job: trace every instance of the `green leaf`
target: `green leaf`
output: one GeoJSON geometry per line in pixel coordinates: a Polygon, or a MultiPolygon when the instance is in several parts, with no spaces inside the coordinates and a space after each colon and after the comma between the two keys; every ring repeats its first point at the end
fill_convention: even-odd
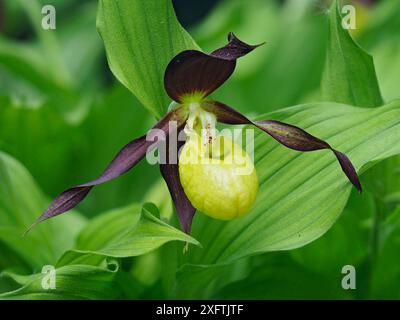
{"type": "Polygon", "coordinates": [[[374,47],[371,51],[374,57],[378,80],[381,88],[382,94],[386,102],[387,101],[391,101],[400,98],[400,95],[397,84],[400,78],[400,60],[392,58],[400,55],[400,36],[397,38],[392,41],[387,41],[378,46],[374,47]]]}
{"type": "Polygon", "coordinates": [[[400,98],[398,87],[395,85],[399,82],[400,68],[400,63],[399,59],[392,59],[400,54],[400,36],[398,31],[400,27],[400,17],[398,13],[400,9],[400,2],[394,1],[381,1],[371,8],[372,10],[368,13],[369,17],[368,23],[361,31],[359,38],[361,44],[370,51],[374,58],[378,79],[383,97],[385,101],[389,101],[400,98]]]}
{"type": "Polygon", "coordinates": [[[335,0],[330,10],[329,21],[329,33],[328,48],[325,68],[322,81],[322,92],[324,100],[339,102],[357,106],[368,107],[374,107],[382,105],[383,103],[376,75],[372,57],[363,50],[351,37],[347,30],[342,27],[342,18],[340,12],[339,2],[335,0]]]}
{"type": "MultiPolygon", "coordinates": [[[[21,236],[46,207],[47,201],[30,175],[27,171],[21,164],[11,157],[0,151],[0,246],[5,247],[8,255],[23,261],[23,265],[30,270],[48,264],[54,263],[65,250],[73,246],[74,239],[85,223],[85,219],[75,212],[69,214],[37,227],[25,237],[21,236]]],[[[18,266],[12,259],[4,259],[2,254],[0,257],[0,269],[18,266]]]]}
{"type": "Polygon", "coordinates": [[[163,82],[164,70],[171,59],[181,51],[189,49],[197,49],[198,47],[189,35],[181,26],[176,18],[171,1],[167,0],[121,0],[117,1],[111,0],[99,0],[97,23],[98,30],[104,42],[110,68],[118,80],[126,86],[139,100],[146,108],[159,118],[166,112],[170,101],[165,92],[163,82]]]}
{"type": "MultiPolygon", "coordinates": [[[[30,107],[25,104],[19,105],[14,105],[7,99],[0,98],[0,149],[18,159],[23,159],[24,165],[35,178],[45,194],[54,197],[65,188],[88,180],[98,175],[116,154],[121,147],[134,138],[145,133],[154,121],[145,109],[139,107],[139,103],[135,98],[125,87],[118,83],[103,92],[91,106],[80,125],[71,125],[57,109],[53,102],[35,107],[30,107]]],[[[124,206],[134,202],[142,201],[144,195],[155,180],[160,176],[158,171],[143,160],[134,170],[116,180],[106,184],[92,193],[80,206],[80,211],[92,215],[96,214],[117,206],[124,206]],[[138,178],[142,183],[136,183],[138,178]],[[142,180],[143,175],[148,178],[142,180]]]]}
{"type": "Polygon", "coordinates": [[[42,187],[44,192],[53,195],[65,184],[74,184],[77,178],[76,173],[71,170],[76,166],[77,156],[82,153],[80,146],[83,140],[78,134],[76,127],[72,126],[66,122],[64,118],[53,105],[47,104],[35,107],[30,107],[25,103],[19,106],[15,105],[7,99],[3,99],[1,102],[0,115],[0,149],[19,159],[23,159],[25,165],[29,171],[37,180],[38,184],[42,187]],[[69,170],[71,173],[66,175],[69,170]]]}
{"type": "Polygon", "coordinates": [[[62,59],[60,47],[55,32],[48,32],[40,26],[43,16],[41,13],[41,6],[38,0],[33,0],[29,1],[23,0],[17,0],[22,10],[24,10],[30,21],[32,29],[34,29],[39,41],[41,52],[44,58],[44,62],[51,68],[46,68],[53,78],[53,79],[61,84],[68,84],[72,83],[72,79],[62,59]]]}
{"type": "Polygon", "coordinates": [[[342,267],[349,264],[355,266],[360,265],[367,256],[368,250],[367,244],[369,240],[369,224],[372,214],[365,211],[363,206],[363,210],[355,211],[345,210],[339,219],[329,231],[316,241],[304,247],[291,251],[291,254],[295,261],[300,264],[303,268],[319,274],[323,274],[334,278],[342,277],[341,271],[342,267]]]}
{"type": "MultiPolygon", "coordinates": [[[[53,109],[63,113],[66,119],[72,123],[79,123],[94,95],[94,89],[98,88],[101,78],[94,73],[100,71],[98,62],[103,50],[101,41],[98,36],[95,25],[96,13],[96,3],[83,5],[68,14],[68,19],[60,18],[57,14],[57,32],[50,32],[41,28],[41,21],[43,17],[41,10],[42,5],[50,3],[40,3],[35,0],[30,1],[20,0],[15,2],[15,6],[29,17],[32,29],[36,31],[36,37],[22,42],[10,37],[7,38],[0,36],[0,95],[10,96],[16,105],[36,107],[51,102],[53,109]]],[[[59,11],[66,3],[54,5],[59,11]]]]}
{"type": "MultiPolygon", "coordinates": [[[[202,252],[192,247],[190,262],[196,264],[228,263],[247,256],[263,252],[298,248],[316,239],[326,232],[341,214],[349,196],[351,186],[332,155],[324,150],[310,153],[299,153],[278,145],[275,141],[264,134],[257,133],[255,143],[255,161],[260,183],[260,187],[256,203],[250,213],[243,218],[226,222],[215,221],[201,214],[195,215],[193,236],[200,241],[205,249],[202,252]]],[[[279,120],[299,126],[329,142],[335,148],[346,153],[359,171],[371,161],[377,161],[400,153],[400,146],[397,142],[400,135],[400,101],[379,108],[367,109],[332,103],[324,103],[301,105],[260,117],[279,120]]]]}
{"type": "Polygon", "coordinates": [[[400,156],[395,156],[377,164],[370,170],[364,175],[365,185],[366,189],[372,192],[377,199],[381,200],[387,212],[392,211],[396,206],[400,204],[397,194],[400,192],[400,185],[399,181],[400,175],[400,156]]]}
{"type": "Polygon", "coordinates": [[[145,254],[153,250],[170,241],[176,240],[198,245],[200,245],[195,239],[155,217],[154,214],[158,215],[157,208],[151,204],[145,204],[140,212],[140,205],[135,204],[128,207],[107,212],[92,220],[80,234],[77,244],[77,249],[66,252],[57,264],[60,265],[75,263],[78,258],[81,262],[82,257],[92,259],[91,255],[96,255],[112,257],[131,257],[145,254]]]}
{"type": "Polygon", "coordinates": [[[200,265],[190,264],[186,264],[177,270],[175,284],[171,291],[171,298],[176,299],[206,299],[212,297],[215,292],[222,287],[232,282],[239,281],[248,276],[250,272],[254,270],[250,264],[248,259],[242,259],[231,264],[200,265]]]}
{"type": "Polygon", "coordinates": [[[93,88],[97,88],[98,82],[103,80],[99,76],[101,68],[104,64],[102,59],[104,52],[102,42],[96,30],[96,14],[97,2],[91,2],[89,3],[84,3],[71,14],[67,8],[64,13],[67,13],[67,19],[57,25],[57,34],[59,38],[60,47],[63,60],[67,68],[73,79],[73,87],[79,90],[83,95],[87,95],[93,88]]]}
{"type": "MultiPolygon", "coordinates": [[[[43,57],[43,53],[36,47],[31,44],[23,44],[6,39],[0,38],[0,96],[9,97],[13,105],[20,107],[38,108],[46,104],[52,104],[52,108],[62,114],[72,124],[79,123],[81,116],[87,108],[90,101],[90,96],[87,91],[79,93],[70,86],[66,84],[55,81],[46,71],[48,68],[47,62],[43,57]]],[[[84,88],[81,85],[80,89],[84,88]]]]}
{"type": "Polygon", "coordinates": [[[369,47],[376,47],[388,42],[396,42],[399,36],[398,31],[400,27],[400,16],[397,14],[400,9],[400,3],[396,1],[380,1],[368,9],[368,23],[364,24],[359,36],[360,42],[369,47]]]}
{"type": "Polygon", "coordinates": [[[149,202],[154,203],[157,207],[160,213],[160,218],[170,221],[174,217],[178,218],[175,214],[173,205],[171,197],[167,186],[164,180],[160,177],[157,181],[153,183],[147,191],[143,198],[143,202],[149,202]]]}
{"type": "Polygon", "coordinates": [[[340,271],[342,269],[337,270],[336,274],[332,276],[328,276],[313,272],[295,263],[287,254],[281,253],[263,256],[252,269],[251,274],[244,279],[230,284],[225,287],[212,296],[213,299],[312,299],[347,299],[351,297],[351,292],[344,290],[341,286],[341,279],[343,276],[340,271]]]}
{"type": "Polygon", "coordinates": [[[118,282],[118,265],[115,261],[103,266],[72,265],[61,267],[55,269],[55,283],[56,287],[53,289],[45,286],[50,284],[49,278],[49,273],[39,273],[27,276],[23,276],[8,272],[3,272],[1,276],[10,278],[22,286],[22,287],[14,291],[0,294],[0,299],[54,300],[65,299],[71,300],[80,299],[120,299],[122,294],[122,289],[118,282]]]}
{"type": "MultiPolygon", "coordinates": [[[[41,96],[50,96],[54,94],[65,95],[63,91],[66,87],[56,81],[46,73],[46,61],[42,59],[42,52],[36,47],[27,44],[23,44],[0,37],[0,69],[2,76],[0,82],[1,85],[0,94],[4,95],[8,93],[16,100],[27,100],[28,95],[26,93],[28,87],[30,91],[39,91],[36,95],[40,95],[41,100],[46,100],[41,96]],[[16,91],[18,87],[22,92],[16,91]]],[[[40,99],[31,99],[35,102],[40,99]]],[[[30,103],[36,105],[37,103],[30,103]]]]}
{"type": "Polygon", "coordinates": [[[388,238],[383,244],[373,269],[371,291],[371,299],[400,299],[400,292],[398,286],[392,284],[397,284],[400,280],[400,270],[398,267],[398,253],[400,249],[400,218],[400,206],[389,216],[391,220],[396,220],[386,224],[383,230],[388,238]]]}

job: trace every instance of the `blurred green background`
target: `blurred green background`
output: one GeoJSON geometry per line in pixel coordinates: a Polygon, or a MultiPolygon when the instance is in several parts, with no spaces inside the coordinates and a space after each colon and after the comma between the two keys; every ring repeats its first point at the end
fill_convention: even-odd
{"type": "MultiPolygon", "coordinates": [[[[31,212],[37,217],[48,200],[31,200],[37,198],[50,199],[69,186],[88,180],[98,175],[121,146],[143,133],[154,123],[154,119],[125,87],[118,83],[108,68],[103,44],[96,30],[97,1],[59,0],[26,1],[22,0],[0,0],[0,151],[2,155],[0,165],[0,271],[10,270],[23,274],[40,273],[40,263],[57,259],[64,250],[72,248],[76,235],[87,221],[110,209],[148,201],[156,203],[165,218],[172,214],[172,206],[165,186],[160,179],[158,169],[144,162],[122,177],[96,188],[77,209],[80,213],[59,221],[68,221],[68,227],[60,223],[54,225],[60,245],[49,254],[42,242],[44,235],[40,233],[24,238],[17,238],[33,220],[13,221],[14,211],[31,212]],[[53,3],[57,11],[57,30],[44,32],[34,21],[40,6],[53,3]],[[9,166],[15,166],[15,177],[9,177],[9,166]],[[18,234],[5,228],[15,223],[18,234]]],[[[190,297],[200,298],[255,299],[333,299],[400,298],[400,230],[398,226],[400,195],[400,160],[393,158],[381,163],[368,173],[368,183],[362,199],[353,193],[340,219],[325,235],[305,247],[287,252],[269,253],[243,259],[229,267],[231,276],[212,288],[190,297]],[[357,270],[357,290],[341,289],[342,269],[343,265],[354,265],[357,270]],[[381,221],[378,230],[374,229],[375,211],[391,213],[391,221],[381,221]]],[[[208,52],[224,43],[227,34],[230,30],[249,43],[267,42],[251,59],[242,59],[231,79],[215,93],[215,98],[234,106],[245,114],[254,115],[307,102],[321,101],[320,84],[324,66],[327,42],[327,11],[331,1],[295,0],[251,0],[187,1],[173,1],[179,20],[204,51],[208,52]]],[[[347,1],[356,4],[358,28],[351,35],[373,57],[384,101],[388,102],[400,97],[400,7],[395,0],[377,1],[347,1]]],[[[127,288],[117,295],[89,296],[96,298],[128,298],[151,299],[175,297],[169,290],[166,261],[172,259],[170,253],[175,244],[169,244],[139,257],[121,259],[120,266],[127,288]]],[[[0,279],[0,293],[14,290],[26,281],[2,275],[0,279]]],[[[54,242],[46,233],[46,242],[54,242]]],[[[218,277],[223,277],[223,267],[218,277]]]]}

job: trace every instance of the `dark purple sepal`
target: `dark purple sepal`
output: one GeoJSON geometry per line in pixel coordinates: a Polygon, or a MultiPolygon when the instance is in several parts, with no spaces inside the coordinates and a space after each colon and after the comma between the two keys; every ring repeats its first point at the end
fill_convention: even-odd
{"type": "MultiPolygon", "coordinates": [[[[40,222],[61,214],[73,208],[83,200],[93,187],[113,179],[123,174],[128,171],[138,163],[146,154],[146,152],[151,151],[155,145],[154,140],[144,135],[132,141],[122,148],[105,170],[101,176],[95,180],[67,189],[54,199],[47,209],[43,212],[35,222],[28,230],[40,222]]],[[[167,137],[171,133],[169,123],[176,120],[177,124],[172,128],[177,128],[184,124],[188,115],[186,108],[181,106],[172,110],[159,121],[153,128],[162,130],[167,137]]]]}
{"type": "Polygon", "coordinates": [[[173,201],[178,217],[182,229],[185,233],[190,234],[192,222],[196,209],[194,208],[184,192],[183,188],[180,181],[178,164],[160,164],[160,170],[162,175],[167,185],[173,201]]]}
{"type": "Polygon", "coordinates": [[[234,109],[222,103],[214,101],[208,101],[201,106],[207,111],[214,113],[216,116],[218,121],[227,124],[250,124],[254,125],[268,134],[281,144],[291,149],[304,152],[325,149],[330,149],[335,155],[343,171],[354,186],[355,186],[360,193],[362,188],[355,169],[351,162],[346,155],[334,149],[326,142],[312,135],[300,128],[295,126],[278,121],[272,120],[268,120],[252,121],[234,109]]]}
{"type": "Polygon", "coordinates": [[[167,94],[175,101],[180,102],[184,102],[185,98],[194,96],[199,100],[203,99],[219,87],[228,79],[235,69],[237,59],[247,54],[260,45],[249,45],[236,38],[233,33],[229,33],[228,38],[229,41],[227,45],[214,51],[210,55],[196,50],[190,50],[184,51],[175,56],[170,62],[167,67],[164,76],[164,84],[167,94]]]}
{"type": "Polygon", "coordinates": [[[362,191],[362,187],[355,169],[349,158],[343,153],[331,148],[339,162],[343,171],[351,182],[361,194],[362,191]]]}
{"type": "Polygon", "coordinates": [[[168,65],[165,73],[164,82],[165,89],[172,100],[182,103],[187,97],[196,96],[198,100],[203,99],[220,86],[228,79],[235,69],[236,60],[232,61],[220,59],[195,50],[184,51],[174,57],[168,65]]]}
{"type": "Polygon", "coordinates": [[[216,57],[226,60],[236,60],[241,57],[249,53],[258,47],[264,44],[264,43],[259,44],[255,45],[250,45],[244,42],[237,38],[233,32],[228,33],[228,44],[221,48],[215,50],[209,55],[216,57]]]}
{"type": "MultiPolygon", "coordinates": [[[[160,164],[160,170],[163,177],[167,185],[176,210],[180,224],[182,229],[185,233],[190,234],[191,230],[192,221],[196,210],[192,205],[190,201],[187,197],[181,184],[179,174],[179,166],[177,162],[178,158],[177,156],[170,160],[169,153],[166,158],[167,162],[164,164],[160,164]]],[[[175,154],[178,154],[179,149],[184,145],[185,141],[178,141],[176,147],[175,154]]],[[[167,141],[167,148],[169,151],[169,141],[167,141]]],[[[179,131],[181,132],[183,128],[180,128],[179,131]]]]}
{"type": "Polygon", "coordinates": [[[279,121],[269,120],[261,120],[252,122],[259,128],[267,133],[271,136],[276,140],[287,147],[299,151],[312,151],[330,148],[329,144],[322,140],[312,135],[300,128],[295,126],[284,123],[279,121]]]}

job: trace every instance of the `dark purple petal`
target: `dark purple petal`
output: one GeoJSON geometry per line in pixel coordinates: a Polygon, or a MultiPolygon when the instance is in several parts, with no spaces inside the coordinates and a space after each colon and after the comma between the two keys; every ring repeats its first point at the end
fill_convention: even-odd
{"type": "Polygon", "coordinates": [[[199,100],[207,96],[221,85],[228,79],[235,69],[236,61],[231,61],[225,60],[208,55],[199,51],[190,50],[182,52],[173,58],[167,67],[164,79],[164,83],[166,91],[171,98],[178,102],[184,102],[186,97],[197,95],[199,100]]]}
{"type": "MultiPolygon", "coordinates": [[[[192,205],[185,193],[180,181],[179,172],[179,167],[176,160],[178,159],[178,157],[174,157],[171,162],[168,155],[166,164],[160,164],[160,170],[163,177],[168,187],[170,193],[173,200],[174,204],[182,229],[185,233],[190,234],[193,217],[195,213],[196,209],[192,205]]],[[[179,149],[185,142],[178,141],[175,151],[177,155],[179,149]]],[[[169,151],[169,143],[167,143],[167,148],[169,151]]]]}
{"type": "Polygon", "coordinates": [[[311,151],[323,149],[330,149],[329,144],[313,136],[302,129],[279,121],[269,120],[262,120],[260,121],[255,121],[254,123],[257,127],[261,129],[270,135],[276,140],[287,147],[299,151],[311,151]]]}
{"type": "Polygon", "coordinates": [[[236,38],[232,32],[228,36],[229,43],[223,47],[214,51],[209,55],[196,50],[189,50],[181,52],[171,60],[166,69],[164,77],[164,84],[166,91],[171,98],[178,102],[184,102],[186,97],[194,96],[198,99],[203,99],[224,83],[234,71],[236,64],[236,59],[245,55],[253,50],[258,46],[249,45],[236,38]]]}
{"type": "Polygon", "coordinates": [[[160,164],[160,170],[162,175],[167,184],[170,193],[173,200],[174,204],[182,229],[185,233],[190,234],[191,230],[192,220],[196,210],[191,203],[184,192],[183,188],[180,181],[178,164],[160,164]]]}
{"type": "MultiPolygon", "coordinates": [[[[82,201],[94,186],[101,184],[117,177],[128,171],[140,161],[145,155],[147,151],[151,151],[151,149],[157,145],[150,139],[146,140],[146,135],[144,135],[132,141],[122,148],[112,161],[107,167],[101,176],[95,180],[67,189],[54,199],[52,203],[49,206],[29,229],[40,222],[63,213],[73,208],[82,201]]],[[[153,129],[160,129],[167,135],[171,134],[169,124],[172,120],[177,122],[176,128],[182,125],[187,120],[187,113],[186,109],[182,107],[177,108],[172,110],[153,127],[153,129]]]]}
{"type": "Polygon", "coordinates": [[[326,142],[312,135],[298,127],[284,123],[279,121],[271,120],[252,121],[234,109],[222,103],[214,101],[209,101],[201,105],[204,109],[215,114],[218,121],[229,124],[252,124],[267,133],[277,141],[282,144],[291,149],[299,151],[312,151],[324,149],[330,149],[335,155],[339,162],[342,169],[352,184],[361,192],[362,188],[355,169],[348,157],[342,153],[334,149],[326,142]]]}

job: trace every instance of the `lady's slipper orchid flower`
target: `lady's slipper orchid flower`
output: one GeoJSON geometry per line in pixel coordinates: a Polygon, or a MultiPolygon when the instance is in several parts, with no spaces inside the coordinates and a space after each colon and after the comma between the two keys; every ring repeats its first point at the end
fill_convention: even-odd
{"type": "MultiPolygon", "coordinates": [[[[164,77],[164,83],[167,94],[176,102],[175,107],[164,116],[153,128],[161,130],[168,137],[183,131],[186,137],[179,159],[180,163],[168,160],[160,165],[161,173],[167,184],[175,206],[181,226],[186,233],[190,233],[192,221],[196,208],[215,218],[226,220],[241,216],[247,213],[255,200],[258,187],[256,171],[247,153],[229,139],[216,134],[215,127],[217,121],[227,124],[241,124],[252,125],[264,131],[277,141],[289,148],[300,151],[309,151],[329,149],[333,152],[351,183],[361,192],[361,186],[352,163],[344,154],[334,149],[326,142],[317,138],[297,127],[278,121],[270,120],[252,121],[232,108],[218,101],[206,100],[208,96],[225,82],[234,71],[237,59],[254,50],[259,45],[248,45],[240,40],[231,32],[228,36],[228,44],[208,54],[195,50],[184,51],[175,56],[167,66],[164,77]],[[242,164],[251,168],[247,174],[238,174],[237,171],[242,164]],[[228,163],[227,156],[232,156],[241,161],[228,163]],[[169,124],[172,120],[177,124],[172,130],[169,124]],[[202,163],[209,158],[214,161],[202,163]],[[218,151],[223,144],[223,152],[218,151]]],[[[128,143],[115,157],[100,177],[95,180],[69,188],[58,196],[41,215],[34,224],[63,213],[73,208],[84,199],[94,186],[104,183],[121,175],[129,170],[155,148],[151,134],[142,136],[128,143]]]]}

